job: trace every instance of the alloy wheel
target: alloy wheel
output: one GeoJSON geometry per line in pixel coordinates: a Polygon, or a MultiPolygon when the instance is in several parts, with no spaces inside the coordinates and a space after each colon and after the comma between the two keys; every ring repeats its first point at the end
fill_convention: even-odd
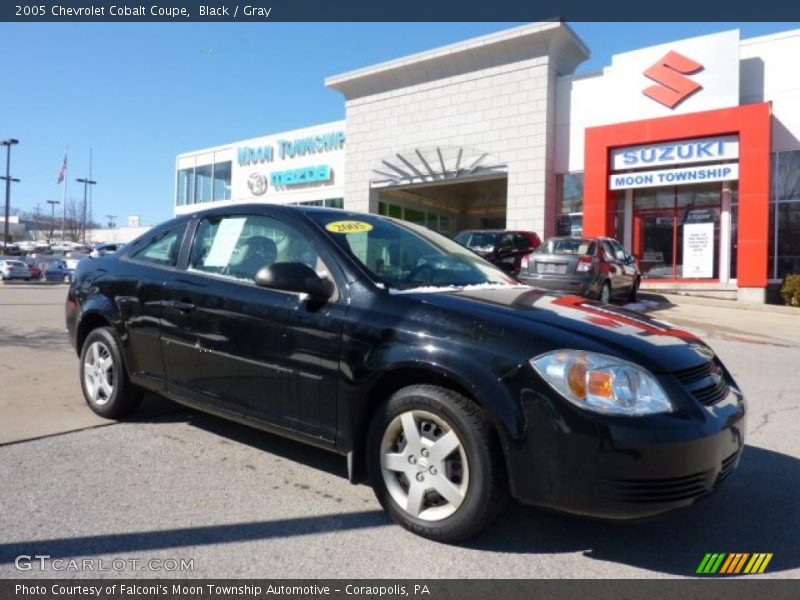
{"type": "Polygon", "coordinates": [[[95,341],[89,346],[85,355],[83,366],[83,373],[86,392],[91,402],[97,406],[104,406],[110,401],[114,390],[114,378],[113,357],[108,347],[103,342],[95,341]]]}
{"type": "Polygon", "coordinates": [[[610,289],[608,283],[604,284],[601,291],[600,300],[603,303],[608,304],[610,301],[610,289]]]}
{"type": "Polygon", "coordinates": [[[380,447],[381,471],[384,482],[389,493],[398,506],[410,516],[425,521],[440,521],[454,514],[462,504],[469,488],[469,469],[465,450],[461,440],[455,431],[444,419],[427,411],[414,410],[401,413],[391,421],[384,432],[380,447]]]}

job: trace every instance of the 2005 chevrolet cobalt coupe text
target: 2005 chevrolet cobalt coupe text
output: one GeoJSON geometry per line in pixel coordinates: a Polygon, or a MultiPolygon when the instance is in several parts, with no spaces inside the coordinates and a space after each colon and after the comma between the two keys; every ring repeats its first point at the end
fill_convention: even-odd
{"type": "Polygon", "coordinates": [[[65,320],[80,358],[80,379],[88,405],[99,415],[116,419],[134,411],[144,390],[152,390],[175,401],[347,455],[351,481],[370,480],[384,509],[404,527],[435,540],[452,541],[471,535],[491,521],[508,495],[527,503],[595,517],[622,519],[647,517],[688,505],[711,492],[736,468],[744,442],[746,402],[730,374],[708,346],[693,335],[643,315],[571,295],[554,295],[520,284],[463,247],[425,228],[388,218],[329,209],[240,204],[173,219],[145,234],[116,254],[80,263],[68,294],[65,320]]]}

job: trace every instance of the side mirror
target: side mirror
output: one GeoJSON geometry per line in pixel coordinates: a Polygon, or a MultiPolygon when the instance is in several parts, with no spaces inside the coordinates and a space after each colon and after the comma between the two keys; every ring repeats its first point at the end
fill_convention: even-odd
{"type": "Polygon", "coordinates": [[[626,254],[626,261],[625,259],[626,264],[632,265],[636,263],[636,258],[634,255],[630,254],[626,254]]]}
{"type": "Polygon", "coordinates": [[[295,262],[276,263],[262,268],[256,273],[254,280],[257,286],[278,290],[308,294],[312,298],[320,300],[327,300],[334,294],[334,284],[330,279],[319,277],[315,271],[303,263],[295,262]]]}

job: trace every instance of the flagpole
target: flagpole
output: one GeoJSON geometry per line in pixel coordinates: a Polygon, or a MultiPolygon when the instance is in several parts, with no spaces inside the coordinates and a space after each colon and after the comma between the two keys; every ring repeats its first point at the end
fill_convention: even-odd
{"type": "Polygon", "coordinates": [[[65,147],[65,156],[64,160],[65,166],[65,171],[63,183],[63,192],[62,215],[62,221],[61,236],[62,244],[66,241],[65,238],[66,207],[67,203],[67,184],[68,178],[67,174],[68,166],[68,144],[65,147]]]}
{"type": "MultiPolygon", "coordinates": [[[[89,225],[92,226],[93,219],[92,214],[92,190],[90,185],[89,190],[89,225]]],[[[90,148],[89,153],[89,180],[92,180],[92,148],[90,148]]],[[[93,228],[89,231],[93,232],[93,228]]]]}

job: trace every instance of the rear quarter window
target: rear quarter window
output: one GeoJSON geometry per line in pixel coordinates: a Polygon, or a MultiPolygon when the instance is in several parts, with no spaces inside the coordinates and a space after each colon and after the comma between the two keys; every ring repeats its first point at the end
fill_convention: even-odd
{"type": "Polygon", "coordinates": [[[129,254],[129,258],[138,262],[170,267],[177,265],[178,256],[186,227],[185,222],[176,227],[155,233],[134,248],[129,254]]]}

